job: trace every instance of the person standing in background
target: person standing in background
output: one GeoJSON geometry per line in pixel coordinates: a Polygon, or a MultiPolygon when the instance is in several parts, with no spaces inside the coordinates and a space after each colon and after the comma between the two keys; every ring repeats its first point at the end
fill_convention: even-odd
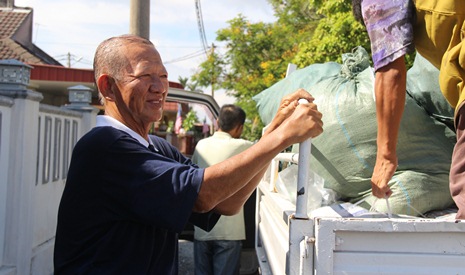
{"type": "MultiPolygon", "coordinates": [[[[208,232],[198,227],[194,227],[194,249],[195,275],[239,275],[242,240],[245,240],[245,227],[243,209],[237,214],[232,216],[222,216],[218,222],[210,232],[208,232]]],[[[212,136],[199,141],[192,156],[192,161],[202,168],[205,168],[225,160],[251,147],[254,143],[240,138],[242,133],[246,115],[242,108],[228,103],[227,105],[222,106],[218,119],[218,129],[212,136]]]]}

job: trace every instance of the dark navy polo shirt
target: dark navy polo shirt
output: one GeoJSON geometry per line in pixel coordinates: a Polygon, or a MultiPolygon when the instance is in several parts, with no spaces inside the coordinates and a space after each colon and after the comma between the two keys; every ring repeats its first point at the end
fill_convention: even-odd
{"type": "Polygon", "coordinates": [[[64,192],[59,207],[54,256],[55,274],[177,274],[178,266],[178,236],[188,221],[207,230],[211,229],[220,216],[213,213],[193,214],[192,210],[202,182],[204,169],[199,168],[166,141],[157,137],[151,137],[158,152],[152,152],[124,131],[107,126],[95,128],[81,138],[74,148],[64,192]]]}

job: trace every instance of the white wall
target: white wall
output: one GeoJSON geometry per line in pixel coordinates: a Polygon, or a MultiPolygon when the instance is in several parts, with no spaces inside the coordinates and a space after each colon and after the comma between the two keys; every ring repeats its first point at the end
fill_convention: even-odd
{"type": "Polygon", "coordinates": [[[41,94],[31,91],[22,90],[4,91],[0,82],[0,275],[45,274],[53,274],[53,250],[57,218],[58,206],[64,187],[71,155],[72,149],[78,139],[95,125],[95,117],[98,110],[93,108],[71,108],[57,107],[40,104],[41,94]]]}
{"type": "MultiPolygon", "coordinates": [[[[3,164],[8,162],[9,154],[9,147],[10,141],[9,137],[11,116],[11,112],[10,108],[12,103],[12,101],[6,98],[0,98],[0,165],[0,186],[0,233],[5,232],[6,220],[6,209],[7,187],[8,166],[3,164]]],[[[5,238],[5,234],[0,234],[0,268],[3,264],[4,252],[5,238]]]]}

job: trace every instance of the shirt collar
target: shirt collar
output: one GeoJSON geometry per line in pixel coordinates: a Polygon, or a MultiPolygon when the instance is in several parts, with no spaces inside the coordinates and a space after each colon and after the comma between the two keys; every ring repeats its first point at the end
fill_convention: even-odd
{"type": "Polygon", "coordinates": [[[215,131],[217,132],[214,132],[213,136],[224,138],[232,138],[232,136],[227,132],[219,131],[215,131]]]}
{"type": "Polygon", "coordinates": [[[94,127],[100,127],[109,126],[125,132],[137,140],[143,145],[147,148],[151,143],[153,146],[153,142],[149,137],[149,141],[145,140],[144,138],[134,131],[119,121],[112,117],[107,115],[98,115],[96,118],[96,126],[94,127]]]}

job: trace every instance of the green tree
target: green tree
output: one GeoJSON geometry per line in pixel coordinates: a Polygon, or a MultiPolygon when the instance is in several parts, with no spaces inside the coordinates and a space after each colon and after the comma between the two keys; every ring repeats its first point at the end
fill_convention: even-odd
{"type": "MultiPolygon", "coordinates": [[[[292,61],[300,67],[304,67],[316,63],[322,63],[331,61],[342,62],[342,54],[350,52],[357,46],[361,46],[365,48],[370,55],[371,53],[371,47],[369,38],[365,28],[361,23],[356,21],[352,13],[352,0],[307,0],[321,17],[310,41],[303,41],[299,46],[299,51],[292,61]]],[[[413,63],[415,54],[406,55],[407,66],[410,67],[413,63]]]]}
{"type": "Polygon", "coordinates": [[[204,87],[211,86],[215,89],[224,89],[228,95],[234,96],[237,104],[243,108],[247,114],[247,119],[243,136],[251,141],[260,138],[263,126],[257,112],[256,104],[251,98],[284,77],[288,64],[293,58],[297,52],[299,42],[309,38],[308,29],[312,29],[312,24],[308,24],[307,13],[303,12],[297,8],[284,8],[276,3],[277,8],[276,13],[282,15],[282,19],[274,23],[250,23],[244,16],[240,15],[228,22],[229,27],[218,31],[216,40],[224,44],[226,51],[223,55],[214,50],[209,56],[207,60],[200,65],[200,70],[191,78],[204,87]],[[292,12],[296,16],[291,16],[292,12]]]}
{"type": "Polygon", "coordinates": [[[194,92],[198,92],[199,90],[196,88],[199,86],[198,82],[194,80],[193,82],[189,82],[189,78],[188,77],[184,77],[180,76],[178,77],[178,81],[185,89],[185,90],[194,92]]]}
{"type": "Polygon", "coordinates": [[[178,82],[184,87],[186,87],[188,83],[189,79],[190,78],[186,77],[178,76],[178,82]]]}
{"type": "Polygon", "coordinates": [[[199,122],[198,121],[198,118],[196,113],[194,110],[190,110],[186,115],[183,121],[182,122],[182,128],[187,131],[190,131],[194,129],[195,123],[199,122]]]}
{"type": "MultiPolygon", "coordinates": [[[[290,62],[296,64],[301,68],[316,63],[322,63],[330,61],[341,62],[342,53],[350,52],[357,46],[363,46],[370,54],[370,42],[364,26],[353,18],[351,0],[268,0],[274,10],[277,21],[272,23],[250,23],[244,16],[240,15],[228,22],[229,26],[218,31],[216,40],[224,45],[225,52],[221,53],[213,48],[206,61],[202,63],[192,79],[202,87],[211,87],[212,91],[220,89],[224,89],[228,95],[234,96],[237,104],[243,108],[247,114],[247,122],[244,128],[244,137],[250,140],[256,140],[261,136],[262,124],[252,97],[284,78],[287,67],[290,62]]],[[[406,57],[410,65],[413,58],[406,57]]]]}
{"type": "Polygon", "coordinates": [[[300,67],[304,67],[316,63],[322,63],[331,61],[342,62],[341,57],[343,53],[351,52],[356,46],[362,46],[370,53],[370,44],[368,36],[363,25],[356,21],[352,14],[352,0],[309,0],[310,4],[316,9],[316,11],[321,17],[310,41],[303,41],[299,46],[299,51],[293,61],[300,67]]]}
{"type": "Polygon", "coordinates": [[[214,91],[223,88],[221,87],[222,79],[224,72],[224,68],[226,64],[222,57],[218,53],[214,51],[216,46],[212,45],[211,51],[208,55],[207,60],[200,64],[198,72],[191,77],[192,81],[197,84],[201,87],[211,87],[211,95],[214,96],[214,91]]]}

